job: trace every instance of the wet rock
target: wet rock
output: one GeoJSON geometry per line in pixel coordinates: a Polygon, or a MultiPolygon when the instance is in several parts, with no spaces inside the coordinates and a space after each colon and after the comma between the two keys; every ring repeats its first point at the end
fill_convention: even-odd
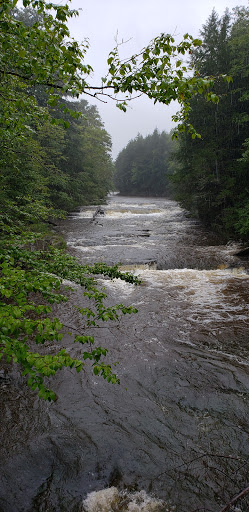
{"type": "Polygon", "coordinates": [[[234,256],[243,257],[249,257],[249,247],[245,247],[247,248],[242,249],[234,254],[236,255],[234,256]]]}

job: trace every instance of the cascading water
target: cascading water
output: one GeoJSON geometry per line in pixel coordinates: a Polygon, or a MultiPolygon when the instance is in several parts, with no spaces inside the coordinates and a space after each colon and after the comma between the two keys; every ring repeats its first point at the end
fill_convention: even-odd
{"type": "MultiPolygon", "coordinates": [[[[56,377],[54,387],[59,397],[55,404],[40,403],[25,387],[14,369],[2,382],[1,424],[4,434],[1,446],[2,476],[0,487],[0,510],[4,512],[159,512],[163,511],[190,512],[204,511],[219,512],[230,499],[248,485],[248,356],[249,352],[248,275],[245,264],[235,256],[236,246],[219,244],[218,238],[204,230],[172,201],[161,199],[125,198],[113,196],[104,208],[105,214],[92,217],[96,208],[86,208],[60,224],[70,249],[84,264],[102,260],[109,264],[120,262],[122,270],[132,270],[141,277],[143,283],[139,287],[117,280],[99,279],[99,283],[106,289],[110,303],[134,304],[139,310],[136,315],[123,318],[119,323],[102,327],[92,332],[103,347],[108,347],[110,358],[119,362],[117,369],[122,386],[113,386],[92,375],[90,370],[78,375],[66,370],[56,377]]],[[[76,311],[68,305],[57,306],[65,322],[76,329],[79,321],[76,311]]],[[[249,502],[246,496],[237,503],[238,510],[249,511],[249,502]]],[[[67,339],[69,350],[73,349],[67,339]]]]}

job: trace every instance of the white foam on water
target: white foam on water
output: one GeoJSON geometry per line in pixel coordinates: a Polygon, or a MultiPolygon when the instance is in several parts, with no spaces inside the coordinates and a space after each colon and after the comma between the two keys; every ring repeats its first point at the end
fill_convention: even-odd
{"type": "Polygon", "coordinates": [[[133,247],[137,249],[140,248],[144,248],[144,244],[135,243],[133,244],[123,244],[117,245],[119,244],[113,244],[97,245],[87,246],[79,245],[79,243],[74,241],[70,241],[72,242],[68,242],[68,246],[76,248],[84,252],[88,252],[103,251],[101,252],[107,251],[111,248],[118,248],[119,250],[125,248],[131,248],[133,247]]]}
{"type": "Polygon", "coordinates": [[[90,512],[109,512],[114,509],[113,507],[118,503],[119,493],[117,488],[113,487],[99,491],[90,492],[87,497],[83,502],[83,511],[90,512]]]}
{"type": "Polygon", "coordinates": [[[97,278],[98,282],[102,285],[104,289],[108,288],[113,291],[118,293],[120,296],[120,293],[123,297],[128,296],[133,293],[135,287],[134,284],[130,283],[127,282],[117,278],[115,278],[111,280],[106,280],[101,278],[97,278]]]}
{"type": "Polygon", "coordinates": [[[70,218],[74,219],[87,218],[92,218],[94,213],[96,209],[92,208],[94,209],[83,210],[78,213],[72,215],[70,218]]]}
{"type": "Polygon", "coordinates": [[[120,491],[115,487],[105,489],[89,493],[87,497],[83,502],[82,512],[173,512],[176,507],[171,507],[161,500],[148,495],[145,491],[130,493],[124,491],[120,491]]]}
{"type": "MultiPolygon", "coordinates": [[[[239,299],[239,288],[235,285],[240,281],[249,281],[249,275],[242,269],[202,270],[188,269],[166,270],[156,270],[143,266],[138,266],[138,268],[130,266],[124,269],[129,270],[133,270],[134,275],[138,276],[142,281],[142,286],[149,287],[149,296],[153,298],[153,290],[163,290],[161,296],[156,295],[156,300],[169,308],[168,296],[165,291],[171,293],[171,289],[180,308],[185,307],[185,318],[193,323],[198,324],[201,319],[202,324],[208,325],[215,320],[222,322],[227,322],[240,321],[244,323],[249,323],[249,306],[246,300],[239,299]],[[227,294],[227,286],[229,290],[227,294]]],[[[115,280],[104,283],[108,288],[118,292],[125,296],[135,292],[136,288],[132,285],[120,280],[115,280]]]]}
{"type": "Polygon", "coordinates": [[[153,287],[159,288],[163,287],[167,284],[174,286],[181,286],[188,291],[194,291],[193,296],[196,298],[201,291],[202,299],[210,301],[210,296],[214,290],[223,288],[228,283],[229,279],[234,279],[249,280],[249,275],[242,269],[203,270],[189,269],[171,269],[167,270],[143,269],[137,268],[139,269],[134,269],[134,274],[145,280],[153,287]],[[203,285],[207,284],[211,285],[212,291],[203,285]]]}
{"type": "Polygon", "coordinates": [[[129,218],[135,216],[136,218],[142,216],[152,216],[152,217],[165,215],[165,211],[161,209],[157,208],[153,209],[154,208],[143,208],[139,209],[139,208],[134,209],[118,210],[120,211],[110,210],[106,210],[105,213],[105,218],[111,217],[112,218],[129,218]]]}
{"type": "MultiPolygon", "coordinates": [[[[130,207],[126,205],[123,209],[121,204],[119,210],[111,209],[106,209],[103,207],[104,212],[105,212],[103,216],[97,216],[96,219],[97,220],[101,218],[128,218],[134,216],[136,217],[141,216],[148,216],[148,215],[152,216],[165,215],[165,210],[162,209],[155,206],[156,207],[146,205],[141,207],[130,207]]],[[[77,213],[73,213],[70,217],[72,219],[80,219],[87,218],[92,219],[96,209],[92,208],[93,209],[89,209],[83,210],[77,213]]]]}
{"type": "Polygon", "coordinates": [[[208,323],[214,319],[224,321],[232,321],[235,319],[243,321],[248,321],[249,317],[249,306],[243,301],[237,299],[237,294],[236,290],[230,289],[229,294],[226,293],[227,286],[233,284],[239,280],[244,281],[249,279],[249,275],[242,269],[206,270],[181,269],[179,270],[155,271],[142,271],[140,275],[151,287],[158,288],[168,289],[172,288],[178,292],[180,301],[181,298],[187,303],[190,312],[196,315],[190,316],[193,322],[199,322],[201,314],[203,323],[208,323]]]}
{"type": "Polygon", "coordinates": [[[67,245],[73,248],[76,248],[82,252],[92,252],[90,246],[84,247],[86,246],[82,246],[78,244],[76,243],[78,242],[68,242],[67,245]]]}

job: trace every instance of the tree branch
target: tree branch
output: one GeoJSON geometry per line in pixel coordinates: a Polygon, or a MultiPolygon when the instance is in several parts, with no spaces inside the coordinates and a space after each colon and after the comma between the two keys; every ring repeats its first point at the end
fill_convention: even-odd
{"type": "MultiPolygon", "coordinates": [[[[142,96],[142,92],[134,97],[122,99],[118,99],[113,96],[102,91],[106,90],[115,89],[115,86],[110,85],[102,86],[92,86],[86,85],[85,89],[82,92],[82,94],[85,94],[101,102],[106,103],[108,102],[102,99],[97,95],[105,96],[117,102],[130,101],[138,98],[142,96]],[[93,95],[90,91],[96,91],[93,95]]],[[[18,73],[14,71],[8,71],[0,69],[0,74],[13,76],[22,80],[28,81],[32,81],[35,79],[30,76],[25,76],[18,73]]],[[[65,85],[46,82],[38,82],[33,85],[42,85],[56,89],[62,90],[65,85]]]]}
{"type": "Polygon", "coordinates": [[[236,496],[228,503],[222,509],[220,512],[225,512],[235,503],[241,498],[245,496],[245,495],[249,493],[249,486],[248,486],[236,496]]]}
{"type": "MultiPolygon", "coordinates": [[[[0,74],[4,75],[8,75],[16,77],[26,81],[33,81],[31,80],[35,79],[30,76],[25,76],[13,71],[4,70],[0,69],[0,74]]],[[[37,85],[45,85],[49,87],[62,89],[63,87],[63,85],[55,84],[47,82],[43,84],[37,82],[37,85]]]]}
{"type": "MultiPolygon", "coordinates": [[[[100,101],[104,103],[106,103],[108,102],[102,99],[98,98],[97,94],[102,94],[100,93],[96,93],[92,94],[89,92],[84,91],[84,95],[85,94],[100,101]]],[[[107,96],[109,96],[108,94],[107,96]]]]}
{"type": "MultiPolygon", "coordinates": [[[[0,69],[0,74],[4,75],[8,75],[16,77],[26,81],[31,81],[35,80],[35,78],[31,76],[26,76],[19,73],[15,71],[6,70],[0,69]]],[[[53,83],[45,81],[46,82],[37,82],[37,85],[45,85],[45,86],[54,88],[63,89],[64,85],[67,85],[65,84],[53,83]]],[[[113,89],[116,87],[109,85],[111,86],[100,86],[96,87],[92,86],[88,86],[86,83],[86,89],[93,90],[99,90],[101,91],[105,89],[113,89]]]]}

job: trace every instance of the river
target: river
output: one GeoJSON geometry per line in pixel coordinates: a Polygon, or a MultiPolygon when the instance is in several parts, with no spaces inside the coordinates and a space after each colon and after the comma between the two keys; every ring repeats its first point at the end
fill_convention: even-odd
{"type": "MultiPolygon", "coordinates": [[[[0,447],[1,461],[0,512],[219,512],[231,498],[248,486],[249,475],[248,452],[248,384],[249,366],[248,263],[235,256],[237,248],[234,244],[222,245],[216,236],[205,230],[173,201],[159,198],[131,198],[112,196],[103,207],[105,214],[92,219],[95,207],[86,207],[60,223],[60,229],[67,241],[69,249],[83,264],[101,260],[110,264],[119,263],[124,271],[131,270],[141,277],[143,283],[136,287],[123,281],[98,278],[99,284],[105,288],[110,303],[133,304],[138,310],[137,314],[124,316],[121,321],[95,330],[96,342],[109,349],[108,359],[119,362],[117,370],[122,385],[112,385],[93,375],[88,367],[81,375],[67,369],[57,375],[52,386],[58,395],[58,400],[51,404],[42,402],[26,387],[16,368],[1,377],[0,419],[3,436],[0,447]]],[[[57,314],[63,315],[64,322],[76,330],[79,322],[76,310],[70,304],[55,307],[57,314]]],[[[249,498],[247,494],[230,511],[249,512],[249,498]]],[[[69,335],[64,337],[69,350],[74,351],[69,335]]],[[[79,301],[83,301],[79,289],[75,291],[79,301]]]]}

